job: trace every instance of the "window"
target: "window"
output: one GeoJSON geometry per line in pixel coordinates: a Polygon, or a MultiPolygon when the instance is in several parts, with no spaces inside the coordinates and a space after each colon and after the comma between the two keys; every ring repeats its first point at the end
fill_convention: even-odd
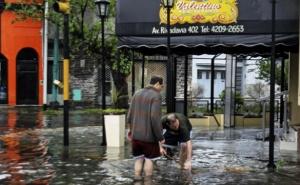
{"type": "Polygon", "coordinates": [[[225,71],[221,71],[221,79],[225,79],[225,71]]]}
{"type": "Polygon", "coordinates": [[[217,79],[219,72],[217,72],[215,71],[214,75],[214,79],[217,79]]]}
{"type": "Polygon", "coordinates": [[[202,79],[202,71],[201,70],[197,70],[197,79],[202,79]]]}
{"type": "Polygon", "coordinates": [[[210,72],[208,71],[206,71],[206,79],[210,79],[210,72]]]}

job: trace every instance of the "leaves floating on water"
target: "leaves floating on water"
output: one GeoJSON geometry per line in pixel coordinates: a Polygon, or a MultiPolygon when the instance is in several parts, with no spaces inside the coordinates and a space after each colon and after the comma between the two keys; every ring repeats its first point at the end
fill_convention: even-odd
{"type": "Polygon", "coordinates": [[[231,173],[247,173],[251,171],[252,170],[248,167],[238,166],[232,166],[230,167],[226,166],[225,168],[224,166],[224,171],[231,173]]]}

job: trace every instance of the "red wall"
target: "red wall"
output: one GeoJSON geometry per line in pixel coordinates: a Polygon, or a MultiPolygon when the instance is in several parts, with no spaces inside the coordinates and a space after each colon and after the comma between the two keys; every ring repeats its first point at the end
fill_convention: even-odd
{"type": "Polygon", "coordinates": [[[43,74],[42,45],[42,21],[35,21],[29,20],[20,22],[12,23],[15,18],[14,12],[9,11],[4,11],[1,15],[1,53],[7,58],[8,68],[8,105],[16,105],[16,59],[18,52],[25,48],[32,48],[37,52],[38,56],[38,66],[39,72],[38,77],[39,75],[38,101],[40,105],[43,103],[43,88],[40,82],[43,78],[43,74]]]}

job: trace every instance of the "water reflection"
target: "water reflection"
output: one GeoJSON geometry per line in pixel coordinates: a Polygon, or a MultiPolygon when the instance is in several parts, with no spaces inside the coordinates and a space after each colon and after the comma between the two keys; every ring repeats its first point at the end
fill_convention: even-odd
{"type": "Polygon", "coordinates": [[[33,116],[29,116],[28,119],[24,119],[23,115],[18,114],[16,111],[8,110],[6,116],[2,114],[1,125],[1,133],[0,140],[1,144],[0,157],[0,170],[1,172],[0,181],[9,184],[26,184],[31,183],[44,184],[48,184],[53,176],[53,170],[51,166],[48,161],[47,152],[48,148],[47,146],[48,142],[46,138],[44,138],[39,130],[33,128],[42,128],[42,114],[38,113],[33,116]],[[20,116],[22,121],[19,122],[20,116]]]}
{"type": "Polygon", "coordinates": [[[124,159],[125,157],[125,147],[106,147],[106,151],[105,158],[108,160],[117,160],[124,159]]]}
{"type": "MultiPolygon", "coordinates": [[[[182,185],[188,185],[192,183],[192,177],[191,173],[186,171],[182,171],[182,172],[175,177],[174,176],[173,183],[170,184],[182,185]]],[[[155,177],[151,176],[147,176],[140,180],[137,180],[133,181],[133,185],[156,185],[161,184],[161,182],[157,182],[155,177]]],[[[169,184],[171,183],[167,183],[169,184]]]]}

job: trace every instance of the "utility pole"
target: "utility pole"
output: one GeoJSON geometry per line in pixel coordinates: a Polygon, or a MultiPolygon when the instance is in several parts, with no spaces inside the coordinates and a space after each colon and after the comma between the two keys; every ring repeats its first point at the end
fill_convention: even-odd
{"type": "Polygon", "coordinates": [[[70,59],[69,44],[69,19],[70,7],[69,0],[61,0],[56,2],[52,5],[55,11],[63,14],[64,16],[64,49],[63,70],[63,84],[64,104],[64,146],[68,146],[69,144],[69,63],[70,59]]]}

